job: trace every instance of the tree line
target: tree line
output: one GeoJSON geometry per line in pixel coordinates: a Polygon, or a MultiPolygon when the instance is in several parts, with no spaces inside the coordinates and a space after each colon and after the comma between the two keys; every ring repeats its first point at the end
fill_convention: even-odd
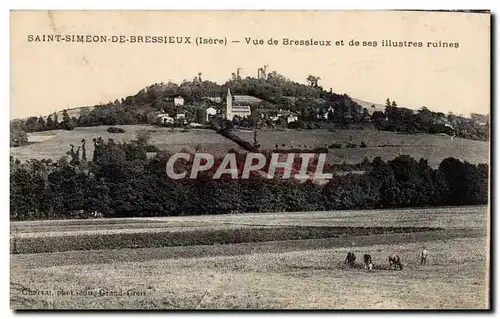
{"type": "MultiPolygon", "coordinates": [[[[171,180],[165,174],[165,164],[171,155],[167,152],[158,153],[154,158],[147,158],[148,136],[139,136],[136,140],[126,143],[118,143],[112,140],[93,139],[95,150],[92,158],[87,158],[84,147],[82,156],[71,148],[71,161],[64,157],[56,161],[33,159],[23,163],[11,157],[10,166],[10,217],[14,220],[69,218],[87,218],[93,216],[118,217],[196,215],[254,212],[274,212],[415,207],[427,207],[449,205],[472,205],[488,203],[488,164],[475,165],[452,158],[445,158],[436,169],[430,167],[425,159],[416,160],[404,155],[386,162],[379,157],[370,162],[366,160],[358,165],[366,170],[364,174],[351,174],[335,176],[323,186],[309,181],[301,182],[291,179],[267,179],[255,174],[245,181],[226,178],[215,180],[209,177],[213,172],[207,171],[196,179],[171,180]]],[[[178,164],[189,168],[190,162],[178,164]]]]}

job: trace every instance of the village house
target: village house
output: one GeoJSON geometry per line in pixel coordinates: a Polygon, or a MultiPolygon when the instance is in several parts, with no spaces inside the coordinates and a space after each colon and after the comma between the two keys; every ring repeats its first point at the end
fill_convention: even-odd
{"type": "Polygon", "coordinates": [[[187,124],[186,113],[177,113],[175,119],[178,123],[187,124]]]}
{"type": "Polygon", "coordinates": [[[261,114],[261,118],[264,119],[269,119],[272,117],[277,115],[277,110],[272,108],[259,108],[259,113],[261,114]]]}
{"type": "Polygon", "coordinates": [[[174,118],[170,117],[169,114],[165,113],[159,113],[161,114],[157,114],[157,121],[158,119],[160,120],[162,124],[173,124],[174,122],[174,118]]]}
{"type": "Polygon", "coordinates": [[[323,116],[324,119],[327,120],[328,120],[329,116],[329,114],[333,114],[332,115],[336,112],[335,111],[334,107],[330,106],[329,107],[325,112],[323,116]]]}
{"type": "Polygon", "coordinates": [[[212,117],[216,116],[217,112],[217,109],[211,106],[206,109],[206,122],[210,122],[209,121],[212,117]]]}
{"type": "Polygon", "coordinates": [[[180,97],[182,96],[178,96],[174,98],[174,106],[183,106],[184,104],[184,98],[180,97]]]}
{"type": "Polygon", "coordinates": [[[288,124],[294,122],[298,122],[298,116],[295,114],[291,113],[286,117],[287,123],[288,124]]]}
{"type": "Polygon", "coordinates": [[[433,124],[436,125],[442,125],[448,128],[449,129],[454,131],[455,130],[453,126],[446,117],[440,117],[433,121],[433,124]]]}
{"type": "Polygon", "coordinates": [[[279,112],[277,113],[276,120],[280,119],[278,118],[283,118],[285,119],[287,124],[298,121],[298,116],[296,113],[292,112],[289,110],[288,109],[286,110],[279,109],[279,112]]]}
{"type": "MultiPolygon", "coordinates": [[[[288,124],[294,122],[298,122],[298,114],[289,110],[284,110],[280,109],[278,110],[272,109],[268,109],[263,112],[262,111],[263,115],[262,117],[267,119],[273,122],[277,122],[281,119],[282,119],[288,124]]],[[[258,110],[261,111],[263,110],[258,110]]]]}

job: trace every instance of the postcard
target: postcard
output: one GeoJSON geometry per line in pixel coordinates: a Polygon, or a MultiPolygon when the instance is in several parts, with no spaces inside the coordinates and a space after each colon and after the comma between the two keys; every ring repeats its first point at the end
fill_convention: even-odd
{"type": "Polygon", "coordinates": [[[490,115],[491,75],[490,12],[468,11],[15,11],[11,11],[10,195],[10,307],[16,310],[215,310],[287,310],[294,309],[333,310],[490,309],[490,115]]]}

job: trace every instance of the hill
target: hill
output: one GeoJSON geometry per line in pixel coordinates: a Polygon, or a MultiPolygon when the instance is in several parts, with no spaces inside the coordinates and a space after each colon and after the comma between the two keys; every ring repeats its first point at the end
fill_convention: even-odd
{"type": "MultiPolygon", "coordinates": [[[[452,136],[483,141],[489,141],[489,123],[480,115],[470,118],[435,112],[423,107],[417,111],[399,106],[388,98],[389,106],[352,98],[347,95],[324,90],[318,83],[319,78],[311,75],[307,77],[308,85],[294,82],[274,71],[259,78],[248,77],[244,79],[235,77],[221,84],[202,79],[200,75],[191,81],[184,81],[180,84],[172,83],[156,83],[140,90],[137,94],[118,99],[106,104],[68,109],[45,117],[31,117],[25,120],[18,120],[11,128],[29,133],[60,129],[71,130],[76,127],[86,127],[120,125],[157,124],[159,113],[166,114],[175,119],[181,116],[185,119],[174,124],[181,126],[185,122],[206,123],[220,120],[225,112],[225,100],[228,90],[232,92],[235,102],[237,97],[245,97],[259,103],[246,102],[251,109],[251,115],[244,120],[235,117],[232,124],[243,127],[280,127],[309,129],[320,128],[338,128],[347,129],[360,128],[405,133],[423,133],[438,134],[442,133],[452,136]],[[218,113],[213,117],[208,116],[208,107],[216,108],[211,114],[218,113]],[[289,121],[291,115],[293,120],[289,121]]],[[[16,146],[27,142],[22,134],[11,134],[11,145],[16,146]]]]}

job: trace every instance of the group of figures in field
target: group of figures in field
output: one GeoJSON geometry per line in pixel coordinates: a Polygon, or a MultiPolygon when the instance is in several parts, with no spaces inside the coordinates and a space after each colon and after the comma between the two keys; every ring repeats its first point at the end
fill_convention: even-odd
{"type": "MultiPolygon", "coordinates": [[[[393,270],[397,269],[402,270],[403,266],[400,256],[396,254],[391,254],[388,259],[389,263],[389,269],[393,270]]],[[[364,269],[368,269],[369,271],[373,270],[373,265],[372,258],[370,254],[364,254],[363,259],[364,265],[364,269]]],[[[344,264],[354,268],[355,264],[356,257],[353,252],[349,252],[344,260],[344,264]]],[[[420,265],[427,265],[427,260],[428,252],[425,246],[424,246],[420,254],[420,265]]]]}

